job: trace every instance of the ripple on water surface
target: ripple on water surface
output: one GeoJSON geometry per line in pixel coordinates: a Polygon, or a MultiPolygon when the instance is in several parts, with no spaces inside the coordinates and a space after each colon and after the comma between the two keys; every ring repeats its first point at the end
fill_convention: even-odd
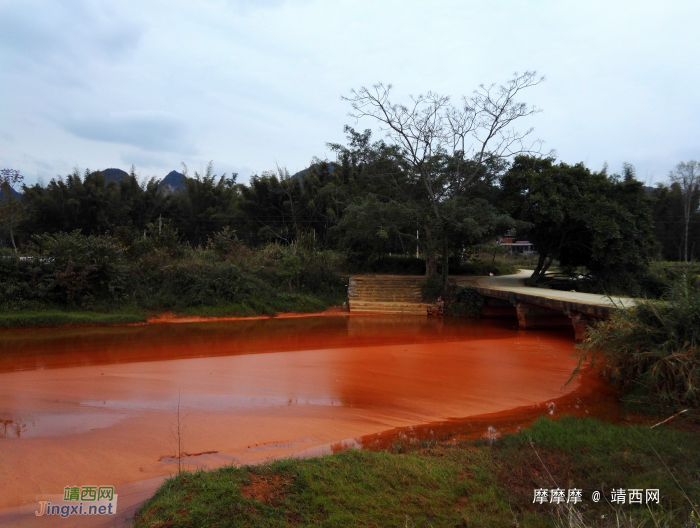
{"type": "Polygon", "coordinates": [[[425,435],[453,429],[466,417],[526,408],[528,417],[549,412],[546,404],[578,388],[578,381],[564,387],[575,364],[572,330],[519,332],[517,322],[419,317],[345,317],[341,316],[124,327],[3,330],[0,347],[0,447],[6,455],[0,469],[0,481],[14,483],[0,494],[0,507],[25,502],[41,490],[58,489],[77,482],[119,484],[172,473],[173,431],[179,407],[185,451],[210,455],[188,457],[192,464],[215,465],[222,460],[245,463],[330,445],[352,438],[362,447],[380,447],[386,443],[380,434],[424,434],[416,424],[430,423],[425,435]]]}

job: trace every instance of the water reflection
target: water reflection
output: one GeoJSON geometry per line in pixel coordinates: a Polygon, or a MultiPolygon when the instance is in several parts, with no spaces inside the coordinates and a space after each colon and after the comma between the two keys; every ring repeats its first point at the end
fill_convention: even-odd
{"type": "Polygon", "coordinates": [[[479,321],[468,319],[453,319],[401,316],[383,317],[370,316],[366,317],[314,317],[291,319],[246,320],[203,323],[157,324],[140,326],[27,329],[0,329],[0,372],[23,370],[38,370],[55,368],[246,354],[348,347],[377,346],[388,344],[444,342],[471,339],[493,339],[512,337],[512,332],[503,332],[518,327],[515,321],[479,321]]]}

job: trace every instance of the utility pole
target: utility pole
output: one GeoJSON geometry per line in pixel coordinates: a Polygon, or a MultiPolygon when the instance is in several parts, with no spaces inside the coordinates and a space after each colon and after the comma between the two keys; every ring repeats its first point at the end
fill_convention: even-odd
{"type": "Polygon", "coordinates": [[[416,258],[419,258],[419,231],[417,228],[417,233],[416,240],[417,238],[416,253],[416,258]]]}

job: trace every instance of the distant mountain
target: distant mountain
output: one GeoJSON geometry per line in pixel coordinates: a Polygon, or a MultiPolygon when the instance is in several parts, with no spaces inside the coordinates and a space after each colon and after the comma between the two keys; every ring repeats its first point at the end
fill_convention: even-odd
{"type": "Polygon", "coordinates": [[[165,176],[161,181],[158,186],[159,189],[163,189],[169,193],[178,192],[185,188],[184,181],[184,175],[174,170],[165,176]]]}
{"type": "Polygon", "coordinates": [[[129,177],[129,174],[123,170],[116,168],[108,168],[97,172],[101,172],[105,177],[105,182],[106,184],[112,181],[118,184],[124,179],[129,177]]]}

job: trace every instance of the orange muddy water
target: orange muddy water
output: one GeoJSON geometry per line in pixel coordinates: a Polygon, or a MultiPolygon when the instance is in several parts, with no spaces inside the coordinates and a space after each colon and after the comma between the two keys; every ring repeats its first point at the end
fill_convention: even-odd
{"type": "Polygon", "coordinates": [[[255,462],[274,457],[336,451],[347,446],[385,447],[400,439],[436,439],[473,435],[496,436],[542,414],[587,413],[591,405],[599,415],[605,390],[594,381],[566,383],[575,365],[573,331],[518,331],[517,322],[399,316],[340,316],[135,326],[0,330],[0,512],[60,494],[67,485],[111,485],[137,488],[140,480],[151,492],[163,476],[177,471],[178,401],[183,465],[188,469],[255,462]]]}

